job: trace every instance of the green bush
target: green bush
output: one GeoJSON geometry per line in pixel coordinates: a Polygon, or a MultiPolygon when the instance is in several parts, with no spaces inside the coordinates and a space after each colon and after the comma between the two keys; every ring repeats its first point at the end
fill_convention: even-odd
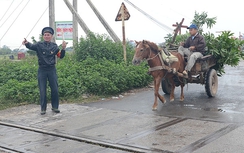
{"type": "Polygon", "coordinates": [[[39,98],[39,94],[37,86],[37,84],[36,80],[31,80],[27,82],[19,82],[19,81],[15,79],[10,79],[12,80],[8,80],[1,88],[1,90],[2,98],[6,100],[12,100],[12,101],[21,103],[22,102],[37,102],[39,98]]]}
{"type": "MultiPolygon", "coordinates": [[[[122,45],[114,42],[104,35],[96,35],[92,33],[85,38],[81,38],[80,43],[78,44],[74,55],[66,54],[65,58],[58,61],[57,66],[56,64],[57,69],[59,88],[59,93],[60,99],[70,100],[69,99],[77,98],[83,94],[104,95],[111,95],[120,93],[130,89],[143,87],[147,85],[152,81],[152,77],[147,74],[148,67],[145,63],[139,66],[133,66],[131,63],[134,51],[131,45],[127,47],[128,62],[126,64],[123,59],[123,52],[122,45]],[[89,44],[87,49],[85,44],[89,44]]],[[[37,80],[37,74],[38,66],[36,57],[20,61],[0,60],[0,103],[2,101],[9,100],[16,103],[29,102],[39,102],[39,92],[37,80]]],[[[47,96],[50,101],[50,88],[48,88],[47,96]]]]}
{"type": "Polygon", "coordinates": [[[217,62],[217,63],[214,68],[218,71],[218,73],[220,76],[225,73],[224,69],[224,65],[236,66],[238,65],[240,60],[244,58],[244,55],[242,51],[241,50],[242,45],[243,47],[244,42],[244,41],[243,41],[233,38],[234,34],[230,32],[226,31],[227,32],[222,32],[219,36],[215,38],[215,37],[213,34],[209,33],[204,34],[208,50],[208,54],[210,54],[214,56],[216,58],[217,62]]]}
{"type": "Polygon", "coordinates": [[[147,75],[147,70],[148,70],[147,66],[143,65],[139,66],[134,66],[130,64],[126,65],[123,61],[119,64],[108,60],[96,60],[93,58],[88,58],[81,62],[71,61],[67,59],[62,60],[58,63],[57,68],[59,80],[59,91],[61,95],[66,95],[66,96],[70,95],[79,96],[80,93],[89,93],[97,95],[108,95],[120,93],[133,88],[137,88],[145,86],[151,81],[151,76],[147,75]]]}
{"type": "MultiPolygon", "coordinates": [[[[81,61],[86,59],[89,58],[93,58],[97,60],[106,60],[113,61],[117,63],[120,63],[124,61],[123,56],[123,48],[121,43],[116,43],[111,40],[107,35],[103,34],[104,35],[95,34],[91,32],[85,38],[83,37],[80,38],[80,42],[75,46],[75,58],[77,61],[81,61]]],[[[132,47],[133,46],[127,45],[127,58],[129,62],[132,60],[134,52],[134,51],[132,47]]]]}

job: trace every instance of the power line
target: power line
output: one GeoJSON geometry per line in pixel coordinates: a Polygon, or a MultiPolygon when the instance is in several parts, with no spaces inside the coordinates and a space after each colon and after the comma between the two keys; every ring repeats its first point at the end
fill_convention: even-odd
{"type": "Polygon", "coordinates": [[[154,22],[160,27],[164,29],[166,31],[171,33],[173,30],[174,29],[172,29],[166,25],[158,21],[147,13],[132,3],[128,0],[123,0],[125,1],[135,8],[136,9],[143,14],[148,18],[154,22]]]}
{"type": "Polygon", "coordinates": [[[26,7],[30,1],[31,0],[28,0],[28,1],[22,9],[15,19],[11,24],[7,30],[1,38],[0,41],[2,40],[12,26],[18,18],[23,11],[26,7]]]}
{"type": "MultiPolygon", "coordinates": [[[[37,24],[43,16],[49,7],[49,5],[44,11],[37,21],[32,28],[25,38],[27,38],[36,26],[37,24]]],[[[21,44],[18,49],[21,49],[19,48],[23,45],[21,44]]]]}
{"type": "Polygon", "coordinates": [[[30,31],[26,37],[27,38],[36,26],[37,24],[43,16],[49,7],[49,5],[44,11],[40,17],[30,31]]]}
{"type": "Polygon", "coordinates": [[[5,16],[9,10],[12,5],[14,1],[15,0],[12,0],[11,4],[10,5],[0,20],[1,23],[1,21],[5,16]]]}
{"type": "Polygon", "coordinates": [[[188,16],[187,16],[184,14],[180,12],[178,12],[178,11],[171,8],[168,9],[172,10],[175,14],[176,13],[184,17],[185,18],[190,19],[188,20],[192,20],[192,18],[191,18],[188,16]]]}
{"type": "Polygon", "coordinates": [[[18,5],[11,13],[6,19],[0,27],[1,28],[12,15],[18,8],[22,3],[24,0],[22,0],[18,5]]]}

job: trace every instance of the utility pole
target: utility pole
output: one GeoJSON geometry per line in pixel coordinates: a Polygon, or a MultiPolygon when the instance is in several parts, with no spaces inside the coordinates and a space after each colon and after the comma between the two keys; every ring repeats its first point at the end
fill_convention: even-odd
{"type": "Polygon", "coordinates": [[[182,25],[184,21],[184,17],[180,23],[176,22],[176,24],[171,25],[174,27],[176,27],[175,31],[173,31],[177,33],[178,31],[181,36],[181,28],[188,28],[188,26],[182,25]]]}
{"type": "MultiPolygon", "coordinates": [[[[49,26],[53,28],[54,30],[55,28],[55,9],[54,0],[49,0],[49,26]]],[[[55,38],[54,36],[52,41],[55,42],[55,38]]]]}
{"type": "Polygon", "coordinates": [[[181,33],[181,28],[188,28],[188,26],[186,26],[182,25],[184,21],[184,17],[180,23],[176,22],[176,24],[171,25],[177,28],[174,30],[174,35],[171,43],[170,44],[170,48],[173,47],[173,43],[175,42],[176,37],[179,31],[180,35],[181,33]]]}
{"type": "Polygon", "coordinates": [[[86,0],[88,4],[89,4],[91,8],[94,12],[98,18],[105,28],[109,34],[115,42],[121,42],[121,40],[119,38],[112,29],[109,25],[105,20],[98,10],[96,8],[93,3],[89,0],[86,0]]]}
{"type": "Polygon", "coordinates": [[[73,15],[75,15],[76,18],[78,22],[86,34],[89,34],[90,31],[88,27],[82,19],[77,12],[73,7],[69,1],[68,0],[64,0],[65,3],[70,10],[73,15]]]}
{"type": "MultiPolygon", "coordinates": [[[[75,45],[78,41],[78,26],[77,22],[76,15],[73,14],[73,46],[75,46],[75,45]]],[[[77,0],[73,0],[73,6],[75,11],[77,12],[77,7],[78,3],[77,5],[77,0]]]]}

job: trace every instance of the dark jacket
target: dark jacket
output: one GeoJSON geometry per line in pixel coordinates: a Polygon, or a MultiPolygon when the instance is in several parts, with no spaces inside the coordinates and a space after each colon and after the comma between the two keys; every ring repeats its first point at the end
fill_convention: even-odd
{"type": "Polygon", "coordinates": [[[188,48],[192,46],[195,46],[195,50],[194,48],[193,52],[199,52],[204,53],[205,51],[205,49],[206,45],[205,40],[203,36],[199,34],[197,34],[192,41],[192,36],[189,37],[183,47],[186,48],[188,48]]]}
{"type": "MultiPolygon", "coordinates": [[[[47,68],[50,67],[54,67],[56,63],[55,56],[59,51],[60,50],[57,45],[56,43],[50,42],[38,42],[34,44],[30,43],[28,43],[27,42],[26,47],[31,50],[36,51],[37,54],[39,67],[47,68]]],[[[65,50],[61,50],[61,54],[60,58],[63,58],[65,55],[65,50]]]]}

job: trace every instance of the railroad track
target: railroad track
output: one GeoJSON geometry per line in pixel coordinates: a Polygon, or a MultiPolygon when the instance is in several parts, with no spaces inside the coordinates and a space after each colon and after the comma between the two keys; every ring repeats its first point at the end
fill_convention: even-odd
{"type": "MultiPolygon", "coordinates": [[[[134,146],[123,144],[117,143],[113,143],[101,140],[84,137],[78,137],[73,135],[61,133],[53,131],[48,131],[43,129],[39,129],[35,127],[25,126],[11,123],[0,121],[0,125],[3,126],[10,128],[23,130],[33,132],[33,134],[38,133],[44,134],[50,136],[67,139],[69,140],[81,142],[93,145],[105,147],[103,148],[109,148],[123,151],[136,153],[153,152],[158,153],[156,152],[165,153],[171,153],[173,152],[161,150],[139,146],[134,146]]],[[[154,130],[158,130],[169,126],[183,121],[186,119],[177,119],[162,125],[156,127],[156,129],[152,128],[144,132],[144,134],[147,133],[153,132],[154,130]]],[[[12,148],[8,146],[4,146],[0,144],[0,153],[25,153],[23,151],[12,148]]],[[[138,135],[136,135],[132,137],[136,137],[138,135]]],[[[122,140],[120,141],[126,141],[124,140],[126,139],[122,140]]]]}
{"type": "MultiPolygon", "coordinates": [[[[8,129],[17,130],[21,130],[31,132],[31,135],[35,135],[42,134],[56,138],[60,138],[72,141],[73,142],[87,144],[100,147],[100,150],[96,151],[88,152],[91,153],[95,153],[101,151],[101,148],[105,150],[105,149],[109,148],[121,151],[137,153],[150,153],[148,152],[157,153],[173,153],[170,151],[152,148],[141,146],[134,144],[128,144],[127,142],[144,138],[144,137],[154,133],[158,131],[163,130],[169,127],[174,126],[182,122],[182,123],[192,119],[184,118],[174,118],[174,119],[141,131],[139,131],[124,138],[117,139],[117,140],[112,142],[106,140],[93,137],[89,137],[84,135],[75,136],[75,135],[63,133],[53,130],[51,131],[30,126],[26,126],[12,123],[8,122],[0,121],[0,125],[8,129]]],[[[203,146],[208,144],[222,136],[234,130],[243,125],[235,124],[229,124],[225,126],[202,138],[200,138],[196,141],[182,148],[175,152],[180,153],[192,152],[203,146]]],[[[4,145],[0,144],[0,153],[24,153],[25,151],[8,145],[4,145]]],[[[105,123],[110,124],[117,120],[126,120],[130,115],[124,117],[112,119],[98,124],[85,127],[83,130],[85,130],[98,127],[105,123]]]]}
{"type": "Polygon", "coordinates": [[[0,144],[0,153],[24,153],[22,152],[9,147],[1,146],[0,144]]]}

